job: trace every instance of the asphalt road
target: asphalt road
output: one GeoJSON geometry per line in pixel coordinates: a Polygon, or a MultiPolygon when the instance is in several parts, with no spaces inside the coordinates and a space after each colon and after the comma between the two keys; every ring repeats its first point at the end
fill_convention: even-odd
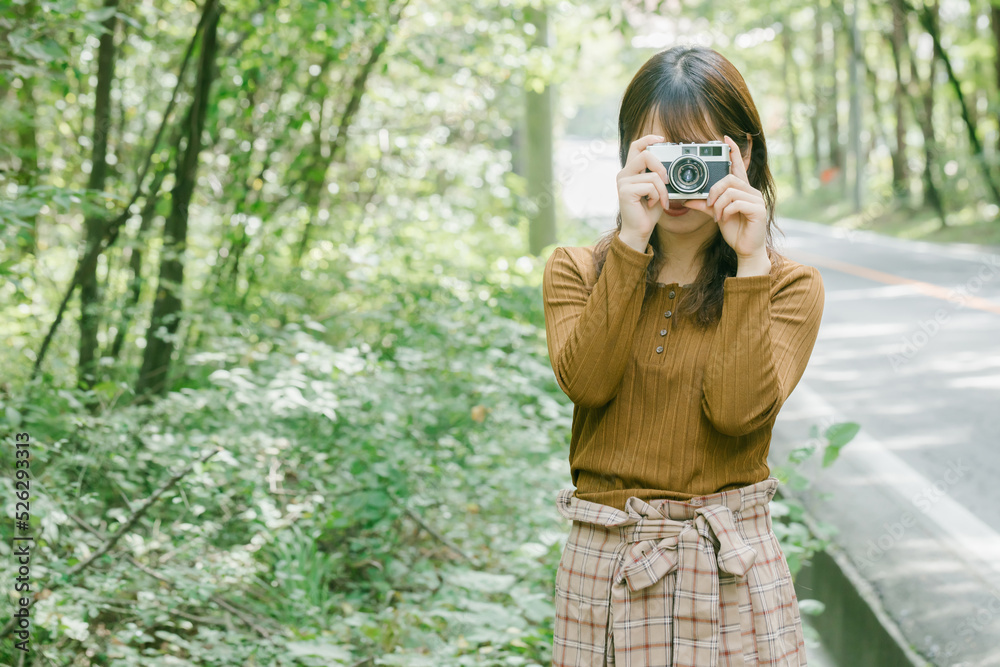
{"type": "Polygon", "coordinates": [[[1000,665],[1000,248],[945,247],[795,221],[784,221],[783,249],[790,258],[820,268],[826,290],[824,318],[808,369],[780,413],[772,441],[771,463],[780,462],[791,447],[807,442],[810,425],[824,426],[840,420],[860,423],[860,435],[845,447],[839,460],[824,470],[813,461],[805,470],[815,483],[799,496],[813,515],[837,528],[835,539],[875,590],[911,645],[936,665],[971,666],[1000,665]]]}

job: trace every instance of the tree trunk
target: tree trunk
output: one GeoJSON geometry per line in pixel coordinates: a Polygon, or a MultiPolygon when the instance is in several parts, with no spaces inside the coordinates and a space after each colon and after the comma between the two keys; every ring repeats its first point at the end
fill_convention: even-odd
{"type": "Polygon", "coordinates": [[[889,41],[893,57],[895,80],[893,100],[893,108],[895,116],[895,146],[891,154],[893,169],[893,190],[897,198],[907,197],[909,191],[908,182],[908,172],[906,158],[906,131],[904,111],[905,105],[905,88],[902,76],[902,54],[904,27],[906,16],[899,0],[893,0],[891,4],[893,21],[893,26],[889,41]]]}
{"type": "Polygon", "coordinates": [[[923,133],[924,167],[922,175],[923,189],[923,205],[934,209],[943,227],[948,226],[943,199],[935,183],[934,170],[938,151],[933,122],[934,92],[934,81],[936,77],[936,59],[932,57],[929,66],[928,83],[922,87],[916,65],[916,56],[909,44],[905,23],[903,23],[903,35],[902,44],[906,46],[910,73],[910,92],[909,96],[914,116],[923,133]]]}
{"type": "Polygon", "coordinates": [[[839,90],[839,83],[837,79],[838,59],[837,41],[839,32],[838,26],[834,23],[836,16],[831,16],[830,31],[831,56],[829,62],[831,73],[831,84],[828,95],[829,104],[828,131],[830,162],[841,174],[844,166],[843,153],[840,143],[839,134],[840,129],[838,112],[839,90]]]}
{"type": "Polygon", "coordinates": [[[792,60],[791,29],[789,25],[784,24],[781,31],[781,41],[783,52],[782,69],[785,97],[786,123],[788,127],[794,176],[795,191],[797,195],[801,196],[803,191],[803,182],[801,166],[797,148],[797,140],[793,109],[797,97],[794,93],[789,72],[792,60]]]}
{"type": "MultiPolygon", "coordinates": [[[[18,103],[19,115],[15,123],[20,160],[15,182],[29,189],[37,186],[39,170],[37,137],[35,122],[37,105],[34,98],[35,77],[31,75],[22,75],[22,87],[15,92],[18,103]]],[[[4,45],[8,43],[8,35],[18,23],[30,24],[36,20],[38,5],[37,0],[28,0],[17,12],[17,21],[8,23],[9,29],[0,28],[0,39],[4,45]]],[[[37,255],[38,225],[39,215],[30,216],[29,227],[23,235],[19,234],[22,251],[26,254],[37,255]]],[[[0,105],[4,104],[7,91],[7,86],[0,86],[0,105]]],[[[8,53],[0,52],[5,59],[8,53]]]]}
{"type": "MultiPolygon", "coordinates": [[[[994,36],[995,56],[994,60],[996,81],[997,93],[998,98],[1000,98],[1000,4],[993,2],[991,9],[991,24],[994,36]]],[[[997,151],[1000,153],[1000,133],[998,133],[997,151]]]]}
{"type": "MultiPolygon", "coordinates": [[[[110,98],[112,80],[114,76],[116,16],[112,15],[102,24],[106,31],[101,36],[99,42],[97,79],[91,161],[92,165],[87,187],[91,191],[104,191],[108,170],[107,159],[108,134],[111,127],[110,98]]],[[[97,338],[101,319],[101,299],[96,263],[87,267],[80,277],[80,331],[77,382],[81,388],[91,388],[96,382],[95,358],[98,344],[97,338]]],[[[84,222],[86,234],[86,249],[93,248],[102,244],[105,233],[105,217],[101,214],[87,216],[84,222]]],[[[117,7],[118,0],[105,0],[104,7],[117,7]]]]}
{"type": "Polygon", "coordinates": [[[921,23],[933,40],[935,54],[944,66],[950,84],[959,103],[961,117],[966,128],[971,148],[987,189],[996,204],[1000,205],[1000,186],[993,180],[993,176],[985,159],[982,143],[979,138],[977,130],[959,81],[952,67],[950,58],[941,45],[937,14],[937,5],[935,4],[933,14],[931,9],[923,6],[918,9],[918,14],[921,23]]]}
{"type": "MultiPolygon", "coordinates": [[[[23,86],[16,92],[20,109],[20,116],[17,122],[17,134],[20,153],[20,162],[17,177],[17,183],[27,188],[34,188],[37,184],[39,168],[37,138],[35,124],[35,114],[36,104],[34,97],[35,76],[27,76],[23,78],[23,86]]],[[[38,221],[39,215],[35,214],[30,217],[30,226],[24,239],[22,248],[24,253],[33,255],[37,254],[38,228],[38,221]]]]}
{"type": "Polygon", "coordinates": [[[812,136],[812,147],[814,167],[814,176],[819,177],[822,169],[821,141],[820,130],[820,116],[826,105],[823,94],[822,77],[825,70],[823,44],[823,22],[821,4],[817,3],[815,7],[813,65],[812,74],[814,109],[810,117],[812,136]]]}
{"type": "Polygon", "coordinates": [[[861,188],[865,161],[862,154],[860,138],[861,128],[861,113],[860,100],[862,83],[859,78],[858,73],[860,62],[861,45],[857,25],[857,15],[859,11],[859,0],[854,0],[850,20],[849,44],[850,48],[849,68],[850,102],[849,129],[851,143],[852,163],[852,200],[854,213],[858,213],[861,209],[861,188]]]}
{"type": "Polygon", "coordinates": [[[147,242],[155,215],[156,204],[159,200],[159,191],[167,172],[166,168],[159,168],[156,173],[142,211],[140,227],[130,254],[129,261],[131,276],[128,291],[120,312],[121,316],[117,326],[114,340],[106,356],[117,359],[121,354],[128,331],[135,313],[138,307],[143,285],[142,273],[143,269],[143,251],[147,242]]]}
{"type": "Polygon", "coordinates": [[[179,327],[182,310],[180,295],[184,278],[184,254],[186,247],[189,208],[197,178],[198,157],[201,149],[201,135],[204,128],[217,48],[217,30],[221,8],[218,0],[206,0],[204,11],[207,18],[203,34],[194,94],[184,125],[188,130],[184,152],[178,156],[174,187],[171,196],[171,211],[164,224],[164,239],[161,251],[160,271],[150,324],[146,334],[147,343],[136,387],[137,402],[147,402],[152,395],[163,394],[166,390],[174,339],[179,327]]]}
{"type": "MultiPolygon", "coordinates": [[[[556,217],[556,204],[554,188],[553,163],[552,109],[553,87],[547,84],[541,92],[530,89],[526,91],[526,144],[527,189],[528,199],[532,203],[529,227],[529,252],[537,256],[543,248],[557,242],[556,217]]],[[[529,6],[524,9],[527,20],[535,26],[534,47],[545,49],[550,46],[547,10],[529,6]]]]}

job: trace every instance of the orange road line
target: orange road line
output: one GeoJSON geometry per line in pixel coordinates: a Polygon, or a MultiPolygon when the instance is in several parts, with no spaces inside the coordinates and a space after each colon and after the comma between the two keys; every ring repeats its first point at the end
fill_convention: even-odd
{"type": "Polygon", "coordinates": [[[855,265],[804,251],[794,250],[786,253],[799,257],[804,261],[822,267],[826,267],[873,281],[888,284],[909,285],[922,294],[992,313],[1000,314],[1000,305],[989,300],[961,293],[954,289],[945,288],[934,284],[910,279],[861,266],[855,265]]]}

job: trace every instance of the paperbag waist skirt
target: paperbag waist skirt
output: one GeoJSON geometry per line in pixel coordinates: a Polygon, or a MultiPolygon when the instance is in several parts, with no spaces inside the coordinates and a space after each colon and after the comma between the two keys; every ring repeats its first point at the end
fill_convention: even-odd
{"type": "Polygon", "coordinates": [[[556,577],[553,667],[593,667],[618,664],[633,667],[802,667],[807,665],[801,619],[791,574],[772,526],[769,504],[780,482],[774,476],[754,484],[683,501],[667,499],[646,502],[632,496],[623,510],[577,498],[571,488],[559,492],[557,503],[560,514],[573,522],[556,577]]]}

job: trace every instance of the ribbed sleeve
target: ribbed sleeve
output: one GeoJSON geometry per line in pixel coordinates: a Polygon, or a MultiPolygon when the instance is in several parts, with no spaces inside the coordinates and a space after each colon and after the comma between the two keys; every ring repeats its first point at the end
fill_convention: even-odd
{"type": "Polygon", "coordinates": [[[546,263],[543,276],[543,296],[548,352],[558,385],[575,404],[590,408],[603,406],[616,395],[629,358],[636,325],[640,315],[645,287],[645,273],[654,253],[649,243],[642,254],[614,235],[602,271],[592,290],[588,291],[584,271],[564,248],[556,248],[546,263]]]}
{"type": "Polygon", "coordinates": [[[704,373],[702,407],[706,416],[719,432],[732,436],[741,436],[758,429],[774,418],[804,372],[816,340],[824,306],[824,288],[818,269],[803,265],[783,278],[773,287],[771,275],[728,277],[724,284],[724,302],[721,318],[704,373]]]}

